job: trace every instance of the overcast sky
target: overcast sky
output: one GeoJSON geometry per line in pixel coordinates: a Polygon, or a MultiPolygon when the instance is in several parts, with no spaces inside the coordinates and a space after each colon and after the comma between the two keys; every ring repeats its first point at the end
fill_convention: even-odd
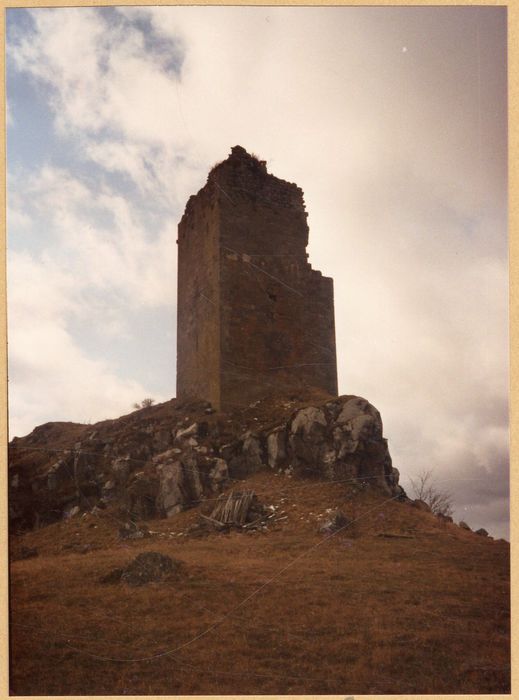
{"type": "Polygon", "coordinates": [[[268,171],[303,188],[310,224],[309,254],[313,266],[334,279],[340,393],[363,395],[381,411],[392,457],[406,488],[409,477],[431,467],[439,486],[452,492],[458,517],[497,536],[508,535],[508,262],[507,258],[506,7],[175,7],[43,9],[7,9],[8,169],[8,259],[10,436],[27,434],[37,425],[50,420],[96,421],[130,412],[133,403],[151,395],[159,402],[175,395],[176,311],[176,228],[188,197],[203,186],[209,169],[238,143],[267,161],[268,171]]]}

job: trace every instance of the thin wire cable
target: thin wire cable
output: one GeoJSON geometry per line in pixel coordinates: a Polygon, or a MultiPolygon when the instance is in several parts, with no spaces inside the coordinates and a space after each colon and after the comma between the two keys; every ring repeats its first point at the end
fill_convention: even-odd
{"type": "Polygon", "coordinates": [[[103,661],[111,662],[132,663],[150,661],[168,656],[172,656],[178,652],[190,646],[206,636],[216,629],[228,619],[235,612],[240,609],[304,557],[324,544],[344,530],[360,520],[374,510],[381,508],[387,503],[394,500],[400,496],[394,496],[375,506],[369,509],[353,520],[338,529],[307,549],[284,566],[278,572],[257,588],[237,605],[229,611],[222,617],[186,642],[166,651],[141,657],[133,658],[110,657],[92,653],[70,645],[67,645],[79,653],[85,654],[93,658],[103,661]]]}
{"type": "MultiPolygon", "coordinates": [[[[343,479],[312,479],[310,483],[294,486],[286,486],[282,488],[282,492],[298,490],[308,488],[313,488],[317,484],[324,484],[353,483],[367,481],[381,478],[377,475],[371,476],[350,477],[343,479]]],[[[68,452],[71,450],[46,448],[26,447],[20,446],[15,449],[35,450],[42,451],[57,452],[64,451],[68,452]]],[[[201,503],[205,503],[219,500],[219,496],[212,498],[195,499],[190,501],[189,504],[201,503]]],[[[228,480],[238,483],[242,483],[249,480],[228,477],[228,480]]],[[[102,456],[104,453],[87,453],[91,456],[102,456]]],[[[134,461],[145,463],[150,460],[141,460],[135,459],[134,461]]],[[[264,465],[265,469],[266,474],[268,469],[273,469],[264,465]]],[[[279,473],[274,471],[274,474],[279,473]]]]}

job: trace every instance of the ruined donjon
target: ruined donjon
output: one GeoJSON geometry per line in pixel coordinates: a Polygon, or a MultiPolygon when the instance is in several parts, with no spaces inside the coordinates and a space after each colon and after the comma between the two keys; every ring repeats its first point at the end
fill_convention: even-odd
{"type": "Polygon", "coordinates": [[[177,397],[182,398],[201,398],[209,400],[215,408],[224,409],[246,405],[267,395],[285,395],[314,387],[337,396],[337,378],[333,294],[333,280],[312,269],[306,250],[309,233],[302,189],[268,173],[265,163],[236,145],[229,157],[211,170],[205,186],[189,199],[178,229],[177,397]]]}

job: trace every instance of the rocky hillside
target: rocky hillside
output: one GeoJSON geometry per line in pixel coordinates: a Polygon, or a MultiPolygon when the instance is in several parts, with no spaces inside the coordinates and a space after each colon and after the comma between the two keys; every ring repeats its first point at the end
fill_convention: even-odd
{"type": "Polygon", "coordinates": [[[216,413],[207,402],[180,402],[174,399],[163,404],[142,409],[120,418],[89,425],[50,423],[38,427],[28,436],[14,439],[9,446],[9,514],[12,528],[17,531],[43,526],[80,513],[118,508],[121,516],[132,521],[171,516],[219,493],[262,469],[298,476],[311,476],[332,481],[363,481],[392,496],[404,495],[398,484],[398,472],[392,466],[379,412],[364,399],[352,395],[333,399],[325,394],[315,393],[312,398],[264,399],[234,414],[216,413]]]}
{"type": "MultiPolygon", "coordinates": [[[[210,500],[168,518],[148,520],[143,538],[121,538],[121,524],[110,508],[86,513],[11,537],[11,598],[10,602],[11,694],[18,695],[325,695],[389,694],[396,695],[510,693],[510,625],[509,544],[480,536],[374,489],[263,470],[240,482],[240,490],[254,493],[269,515],[260,528],[200,529],[200,518],[209,512],[210,500]]],[[[228,485],[224,497],[234,489],[228,485]]]]}
{"type": "Polygon", "coordinates": [[[353,396],[334,398],[316,392],[312,396],[264,399],[235,414],[216,413],[207,403],[168,402],[94,425],[49,423],[10,443],[10,694],[32,695],[441,694],[510,692],[510,627],[509,546],[433,515],[424,503],[410,500],[398,485],[398,472],[392,467],[379,413],[366,400],[353,396]]]}

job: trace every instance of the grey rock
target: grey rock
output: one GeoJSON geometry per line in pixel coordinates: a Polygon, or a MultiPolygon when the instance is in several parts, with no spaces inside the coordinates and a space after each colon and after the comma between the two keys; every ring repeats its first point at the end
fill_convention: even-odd
{"type": "Polygon", "coordinates": [[[345,514],[338,510],[334,512],[328,520],[319,528],[319,532],[323,534],[331,534],[350,525],[352,521],[348,518],[345,514]]]}
{"type": "Polygon", "coordinates": [[[69,460],[66,458],[59,460],[52,465],[47,474],[47,487],[49,491],[54,491],[64,484],[69,479],[71,472],[69,460]]]}
{"type": "Polygon", "coordinates": [[[359,397],[354,397],[345,402],[339,415],[337,418],[337,423],[346,423],[359,416],[368,413],[372,415],[376,411],[367,400],[359,397]]]}
{"type": "Polygon", "coordinates": [[[171,441],[171,437],[170,430],[165,428],[160,428],[154,432],[153,437],[153,448],[155,452],[163,452],[167,450],[170,445],[171,441]]]}
{"type": "Polygon", "coordinates": [[[64,515],[65,519],[68,519],[73,517],[79,514],[80,510],[79,506],[75,505],[67,511],[66,511],[64,515]]]}
{"type": "Polygon", "coordinates": [[[287,459],[286,446],[286,433],[284,427],[282,426],[277,428],[267,436],[267,457],[268,463],[271,468],[277,468],[287,459]]]}
{"type": "Polygon", "coordinates": [[[157,511],[156,506],[156,502],[159,491],[159,479],[157,475],[153,474],[146,474],[142,472],[134,473],[125,490],[125,496],[127,512],[133,520],[143,520],[156,516],[157,511]]]}
{"type": "Polygon", "coordinates": [[[198,430],[198,426],[196,422],[188,427],[183,429],[179,429],[176,434],[175,439],[178,440],[186,439],[197,434],[198,430]]]}
{"type": "Polygon", "coordinates": [[[112,463],[111,470],[114,476],[114,481],[117,486],[122,486],[126,485],[131,469],[130,460],[130,456],[125,456],[116,458],[112,463]]]}
{"type": "Polygon", "coordinates": [[[296,412],[291,424],[291,432],[294,434],[301,434],[306,438],[317,438],[321,437],[327,424],[324,412],[319,408],[309,406],[296,412]]]}
{"type": "Polygon", "coordinates": [[[183,467],[185,479],[185,504],[193,500],[198,502],[203,493],[203,486],[202,486],[198,460],[204,461],[204,457],[193,451],[191,451],[183,456],[183,467]]]}
{"type": "Polygon", "coordinates": [[[228,466],[225,460],[217,457],[214,461],[214,466],[209,473],[211,484],[211,488],[214,493],[219,490],[221,486],[227,482],[229,474],[228,473],[228,466]]]}
{"type": "Polygon", "coordinates": [[[379,412],[367,401],[359,397],[355,397],[345,402],[341,411],[337,419],[337,423],[344,427],[345,423],[350,433],[350,439],[354,441],[382,438],[383,430],[381,417],[379,412]]]}
{"type": "Polygon", "coordinates": [[[466,530],[471,531],[471,529],[467,523],[463,521],[460,521],[459,523],[459,527],[466,530]]]}
{"type": "Polygon", "coordinates": [[[119,539],[123,540],[130,539],[142,539],[149,536],[149,530],[145,527],[139,527],[134,521],[129,521],[123,525],[123,527],[119,529],[119,539]]]}
{"type": "Polygon", "coordinates": [[[242,452],[248,473],[252,473],[260,469],[264,465],[261,446],[259,438],[255,435],[251,434],[246,434],[243,441],[242,448],[242,452]]]}
{"type": "Polygon", "coordinates": [[[169,517],[181,511],[186,500],[186,488],[184,471],[181,463],[175,456],[167,452],[155,458],[158,462],[156,466],[157,472],[159,476],[159,491],[156,504],[158,512],[165,516],[169,517]]]}
{"type": "Polygon", "coordinates": [[[477,530],[476,529],[475,534],[485,537],[488,537],[488,532],[483,528],[481,528],[477,530]]]}

